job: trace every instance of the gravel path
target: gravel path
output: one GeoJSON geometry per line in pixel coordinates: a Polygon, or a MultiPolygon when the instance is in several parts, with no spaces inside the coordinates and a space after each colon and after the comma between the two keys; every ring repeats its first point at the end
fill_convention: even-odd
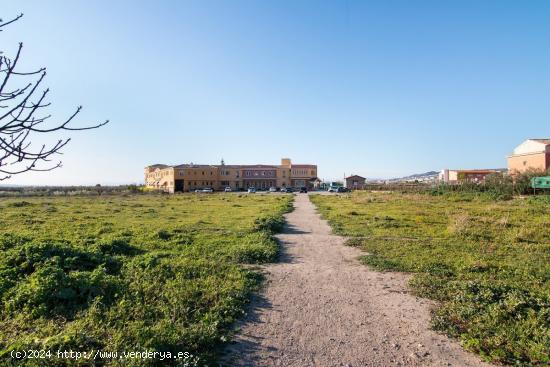
{"type": "Polygon", "coordinates": [[[295,211],[286,215],[287,225],[285,231],[277,236],[282,246],[281,262],[265,266],[267,280],[265,288],[253,301],[246,319],[238,326],[239,330],[233,343],[227,349],[224,364],[238,366],[422,366],[488,366],[477,357],[462,350],[459,344],[429,329],[431,303],[407,293],[407,276],[399,273],[382,273],[373,271],[358,262],[357,257],[362,253],[358,249],[343,245],[344,238],[334,235],[326,222],[320,218],[307,195],[299,194],[295,197],[295,211]]]}

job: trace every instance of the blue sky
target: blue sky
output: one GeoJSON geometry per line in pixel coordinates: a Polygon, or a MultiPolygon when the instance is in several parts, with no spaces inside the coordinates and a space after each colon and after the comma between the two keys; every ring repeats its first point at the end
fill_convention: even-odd
{"type": "Polygon", "coordinates": [[[333,179],[352,173],[373,177],[392,177],[445,168],[489,168],[506,166],[505,155],[528,137],[550,137],[550,1],[287,1],[22,1],[2,1],[0,17],[7,19],[22,11],[26,16],[0,34],[1,50],[13,54],[19,41],[24,41],[23,65],[29,68],[47,66],[52,105],[50,112],[61,119],[71,113],[75,105],[85,105],[77,123],[83,125],[110,119],[112,123],[99,130],[71,133],[73,139],[62,158],[65,167],[52,172],[23,174],[10,180],[11,184],[105,184],[141,182],[144,165],[155,163],[218,163],[222,156],[227,164],[277,163],[281,157],[291,157],[295,163],[318,163],[320,178],[333,179]]]}

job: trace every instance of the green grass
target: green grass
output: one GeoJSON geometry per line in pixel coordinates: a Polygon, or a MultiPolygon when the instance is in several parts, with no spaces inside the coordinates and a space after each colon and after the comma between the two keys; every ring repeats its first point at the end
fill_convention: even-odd
{"type": "Polygon", "coordinates": [[[548,196],[498,201],[485,194],[453,193],[438,195],[420,194],[356,192],[350,195],[326,196],[317,195],[310,197],[337,233],[352,237],[349,241],[350,245],[359,246],[370,254],[361,258],[364,263],[378,270],[416,272],[410,283],[418,295],[441,301],[433,316],[433,327],[459,338],[465,347],[480,354],[487,360],[515,365],[530,366],[550,366],[550,201],[548,196]]]}
{"type": "MultiPolygon", "coordinates": [[[[217,195],[135,196],[84,197],[4,199],[0,204],[0,365],[91,365],[90,361],[60,360],[41,361],[32,360],[12,361],[10,351],[27,349],[70,350],[142,351],[187,352],[195,356],[187,365],[201,365],[215,361],[221,346],[230,336],[231,324],[243,314],[249,295],[258,287],[260,275],[242,264],[258,264],[276,260],[279,248],[271,235],[281,227],[283,213],[292,209],[291,197],[262,195],[217,195]]],[[[126,360],[125,366],[159,365],[159,360],[137,360],[126,360]]],[[[119,365],[112,361],[103,360],[104,365],[119,365]]],[[[177,365],[176,360],[162,365],[177,365]]]]}

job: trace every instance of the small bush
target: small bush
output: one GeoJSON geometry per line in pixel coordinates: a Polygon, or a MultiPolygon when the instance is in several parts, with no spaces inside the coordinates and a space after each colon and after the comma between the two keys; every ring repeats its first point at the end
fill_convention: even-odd
{"type": "Polygon", "coordinates": [[[356,247],[360,247],[363,243],[363,239],[354,237],[347,239],[345,243],[347,246],[356,247]]]}
{"type": "Polygon", "coordinates": [[[454,269],[447,264],[443,263],[435,262],[437,263],[429,263],[425,265],[422,266],[421,271],[428,273],[432,275],[450,277],[455,275],[455,273],[454,269]]]}
{"type": "Polygon", "coordinates": [[[116,238],[109,240],[104,240],[98,243],[97,247],[100,252],[107,255],[120,255],[131,256],[136,255],[144,252],[135,247],[131,246],[130,239],[124,237],[122,238],[116,238]]]}
{"type": "Polygon", "coordinates": [[[280,215],[271,215],[267,216],[258,217],[255,221],[255,230],[260,231],[266,231],[272,233],[276,233],[281,232],[284,226],[285,222],[284,218],[280,215]]]}
{"type": "Polygon", "coordinates": [[[4,255],[0,260],[1,268],[12,268],[17,270],[18,274],[23,275],[27,275],[31,274],[41,266],[47,264],[54,264],[64,271],[89,271],[94,269],[99,266],[103,266],[112,271],[116,270],[118,265],[116,260],[99,252],[89,251],[83,250],[69,245],[63,242],[47,241],[34,241],[28,242],[21,246],[15,247],[4,253],[4,255]]]}
{"type": "Polygon", "coordinates": [[[16,202],[13,202],[8,204],[9,207],[19,208],[22,207],[27,207],[33,205],[30,202],[26,201],[20,201],[16,202]]]}
{"type": "Polygon", "coordinates": [[[172,235],[169,231],[165,230],[159,230],[157,233],[158,238],[162,240],[167,240],[171,239],[172,235]]]}
{"type": "Polygon", "coordinates": [[[39,268],[28,277],[21,281],[4,296],[4,305],[7,312],[12,314],[22,311],[26,312],[34,318],[43,317],[63,316],[70,319],[74,317],[75,312],[88,306],[97,297],[101,297],[102,302],[111,302],[119,285],[115,277],[106,274],[103,269],[99,268],[89,271],[75,271],[67,273],[57,265],[47,264],[39,268]]]}
{"type": "Polygon", "coordinates": [[[30,242],[30,239],[16,235],[8,233],[2,233],[4,234],[0,234],[0,250],[5,251],[15,247],[22,246],[26,243],[30,242]]]}
{"type": "Polygon", "coordinates": [[[364,256],[360,258],[361,262],[377,270],[386,271],[402,271],[406,270],[399,263],[373,254],[374,255],[370,255],[364,256]]]}
{"type": "Polygon", "coordinates": [[[454,336],[463,335],[466,347],[487,356],[493,361],[503,363],[533,365],[550,365],[550,298],[515,287],[475,282],[455,283],[448,291],[448,301],[436,311],[433,324],[436,329],[444,331],[454,336]]]}

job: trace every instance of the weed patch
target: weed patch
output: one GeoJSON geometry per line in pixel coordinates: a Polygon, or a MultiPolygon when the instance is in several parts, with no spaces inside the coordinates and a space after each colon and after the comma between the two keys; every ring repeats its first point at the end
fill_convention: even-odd
{"type": "Polygon", "coordinates": [[[349,241],[371,254],[360,258],[362,262],[378,270],[415,272],[410,284],[417,295],[439,301],[439,307],[434,311],[433,322],[434,328],[460,339],[465,347],[478,353],[489,361],[521,366],[550,366],[550,239],[550,209],[547,196],[535,196],[528,199],[510,199],[508,189],[489,182],[490,186],[472,188],[444,188],[424,193],[377,192],[355,192],[348,198],[319,195],[310,197],[336,232],[352,237],[349,241]]]}
{"type": "MultiPolygon", "coordinates": [[[[257,289],[261,276],[241,265],[270,262],[277,258],[278,247],[272,235],[284,225],[283,214],[292,208],[292,196],[241,196],[228,199],[220,195],[203,196],[183,195],[166,196],[120,195],[106,198],[68,197],[29,198],[25,203],[9,198],[0,204],[0,348],[0,365],[11,363],[10,351],[27,349],[76,350],[138,350],[188,352],[194,355],[193,366],[215,365],[221,345],[228,340],[232,323],[242,316],[250,294],[257,289]]],[[[160,362],[152,360],[139,360],[139,366],[156,366],[160,362]]],[[[113,366],[118,364],[111,360],[99,360],[98,365],[113,366]]],[[[58,360],[58,366],[78,365],[69,360],[58,360]]],[[[18,365],[35,366],[26,360],[18,365]]],[[[176,365],[177,361],[167,361],[164,365],[176,365]]]]}

